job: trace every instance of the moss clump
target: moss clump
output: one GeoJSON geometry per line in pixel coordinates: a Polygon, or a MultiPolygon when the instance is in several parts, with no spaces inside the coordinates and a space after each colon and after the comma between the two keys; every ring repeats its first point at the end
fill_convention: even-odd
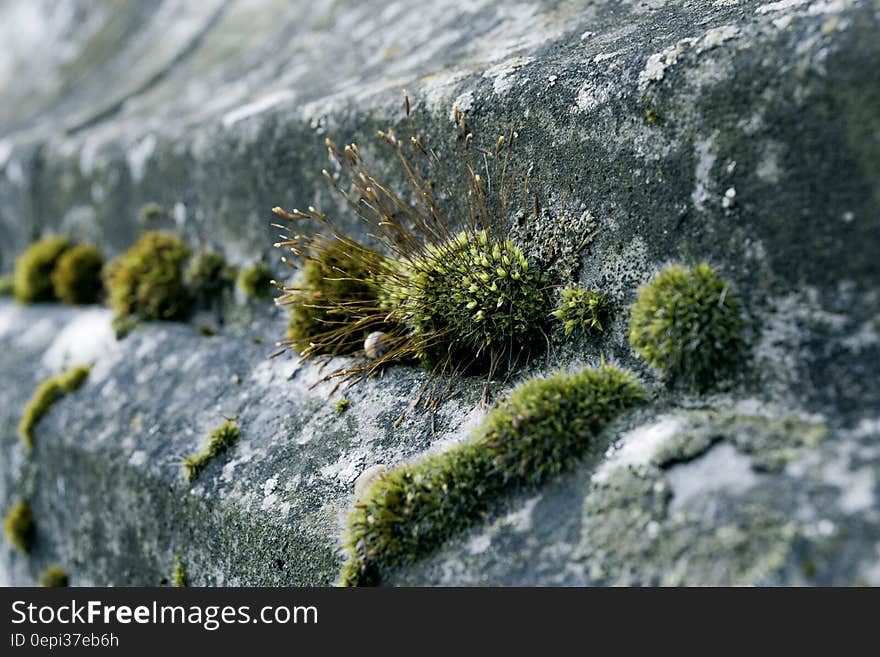
{"type": "Polygon", "coordinates": [[[700,390],[705,390],[715,382],[720,374],[740,357],[744,345],[742,309],[728,282],[704,262],[689,269],[678,266],[670,266],[655,277],[652,282],[640,287],[638,298],[632,309],[629,325],[629,338],[634,351],[642,358],[665,373],[668,377],[700,390]]]}
{"type": "Polygon", "coordinates": [[[307,261],[302,268],[301,284],[291,293],[296,300],[290,304],[290,313],[287,337],[294,348],[301,352],[336,354],[352,353],[362,348],[364,339],[369,332],[369,328],[347,330],[336,339],[325,340],[321,337],[333,333],[342,326],[357,326],[366,305],[374,307],[378,304],[376,287],[369,282],[380,267],[371,265],[370,260],[383,261],[383,256],[361,246],[356,254],[347,242],[332,239],[321,242],[316,258],[307,261]]]}
{"type": "Polygon", "coordinates": [[[151,202],[142,206],[140,210],[140,216],[142,220],[146,222],[155,221],[160,219],[173,218],[173,213],[158,203],[151,202]]]}
{"type": "Polygon", "coordinates": [[[47,414],[52,405],[65,394],[73,393],[79,388],[89,375],[92,366],[85,365],[75,367],[63,373],[47,379],[39,384],[31,398],[25,407],[18,428],[18,433],[28,450],[33,448],[33,430],[38,421],[47,414]]]}
{"type": "MultiPolygon", "coordinates": [[[[319,263],[311,269],[319,274],[328,245],[341,244],[350,263],[323,276],[344,287],[360,287],[355,295],[331,294],[312,300],[291,286],[277,285],[284,293],[276,299],[276,305],[292,305],[296,314],[285,344],[295,347],[305,359],[321,355],[352,353],[367,356],[329,373],[324,380],[338,378],[353,384],[376,375],[392,363],[417,360],[431,370],[431,377],[417,397],[416,406],[434,409],[449,388],[444,384],[469,371],[486,371],[490,382],[496,373],[525,361],[547,342],[540,339],[549,314],[547,289],[542,267],[529,262],[522,247],[513,242],[509,228],[521,219],[507,215],[520,191],[525,204],[529,197],[525,176],[520,179],[517,166],[508,166],[514,129],[494,139],[494,149],[477,146],[464,115],[456,110],[454,120],[458,136],[456,171],[450,174],[445,163],[453,163],[453,152],[445,149],[443,158],[416,133],[402,138],[394,130],[378,131],[378,136],[392,150],[406,184],[403,192],[382,181],[382,174],[373,170],[354,142],[339,149],[329,138],[324,142],[337,169],[321,172],[331,186],[357,212],[360,229],[349,235],[318,209],[309,205],[308,210],[273,208],[273,213],[291,225],[275,246],[289,251],[302,261],[319,263]],[[363,341],[371,335],[383,334],[382,350],[371,349],[363,341]],[[317,227],[317,232],[302,232],[303,223],[317,227]],[[361,244],[360,236],[369,235],[369,243],[361,244]]],[[[404,108],[409,113],[409,99],[405,94],[404,108]]]]}
{"type": "Polygon", "coordinates": [[[69,583],[69,577],[67,572],[62,567],[55,565],[49,565],[43,572],[40,577],[39,583],[41,587],[67,587],[69,583]]]}
{"type": "Polygon", "coordinates": [[[357,504],[349,520],[346,547],[349,556],[341,577],[342,585],[369,585],[377,583],[384,569],[411,562],[486,514],[499,494],[518,487],[537,485],[568,467],[589,448],[592,438],[621,410],[643,399],[643,391],[633,374],[605,364],[599,368],[529,380],[514,390],[507,402],[492,411],[470,441],[445,452],[399,466],[381,475],[357,504]]]}
{"type": "Polygon", "coordinates": [[[51,275],[54,294],[57,298],[67,303],[76,305],[91,304],[99,301],[102,290],[101,274],[104,263],[103,256],[96,246],[89,244],[79,244],[65,251],[59,258],[56,266],[51,275]]]}
{"type": "Polygon", "coordinates": [[[338,414],[342,414],[350,408],[351,403],[349,399],[345,398],[340,398],[334,405],[334,409],[338,414]]]}
{"type": "Polygon", "coordinates": [[[138,320],[134,317],[130,316],[125,316],[115,315],[112,320],[111,324],[117,340],[121,340],[137,328],[139,324],[138,320]]]}
{"type": "Polygon", "coordinates": [[[9,510],[4,519],[4,528],[7,540],[16,549],[25,554],[29,551],[33,541],[35,533],[35,525],[31,509],[29,505],[26,501],[18,501],[9,510]]]}
{"type": "Polygon", "coordinates": [[[269,295],[271,288],[272,274],[268,265],[261,262],[257,262],[241,270],[238,276],[237,285],[244,295],[253,298],[263,298],[269,295]]]}
{"type": "Polygon", "coordinates": [[[52,301],[55,297],[51,275],[59,259],[71,246],[70,240],[63,236],[51,236],[39,240],[28,247],[16,260],[14,272],[14,297],[21,303],[29,303],[45,301],[52,301]]]}
{"type": "Polygon", "coordinates": [[[226,420],[225,422],[211,431],[208,436],[203,451],[183,459],[183,466],[187,482],[194,481],[210,460],[226,451],[236,443],[240,436],[240,430],[234,420],[226,420]]]}
{"type": "Polygon", "coordinates": [[[607,320],[609,310],[607,298],[601,291],[580,287],[569,287],[562,289],[556,308],[552,314],[557,319],[563,323],[564,331],[566,336],[578,329],[588,333],[600,332],[604,330],[603,325],[607,320]]]}
{"type": "Polygon", "coordinates": [[[130,249],[108,265],[105,274],[110,306],[118,317],[139,317],[145,319],[173,320],[182,318],[188,311],[190,300],[183,278],[183,265],[191,251],[178,239],[168,234],[157,232],[145,232],[130,249]]]}
{"type": "Polygon", "coordinates": [[[205,251],[195,256],[187,268],[184,279],[186,284],[197,298],[204,300],[215,296],[222,290],[230,285],[235,279],[235,270],[228,265],[223,255],[215,251],[205,251]]]}
{"type": "Polygon", "coordinates": [[[452,355],[460,359],[479,358],[500,345],[518,348],[527,346],[541,328],[546,312],[545,286],[541,272],[531,268],[522,251],[510,241],[494,239],[484,230],[471,234],[462,232],[444,245],[428,245],[419,257],[407,263],[410,272],[400,290],[393,294],[391,301],[395,317],[408,327],[421,351],[419,355],[430,363],[440,362],[452,355]]]}
{"type": "Polygon", "coordinates": [[[175,556],[175,565],[172,576],[172,585],[175,587],[184,587],[188,586],[188,578],[185,569],[179,556],[175,556]]]}
{"type": "Polygon", "coordinates": [[[3,275],[0,275],[0,296],[9,296],[13,295],[14,291],[14,276],[11,274],[7,274],[3,275]]]}

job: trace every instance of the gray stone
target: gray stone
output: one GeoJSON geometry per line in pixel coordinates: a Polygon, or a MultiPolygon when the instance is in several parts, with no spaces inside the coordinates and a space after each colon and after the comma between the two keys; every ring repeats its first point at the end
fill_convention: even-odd
{"type": "MultiPolygon", "coordinates": [[[[880,184],[880,4],[871,0],[553,3],[544,8],[510,1],[428,4],[414,12],[410,3],[126,2],[113,11],[91,0],[65,3],[61,12],[24,0],[0,7],[0,36],[13,46],[0,54],[0,272],[37,235],[60,230],[117,254],[150,225],[176,231],[195,245],[218,247],[236,264],[272,256],[271,206],[318,206],[352,228],[356,222],[323,184],[324,138],[356,142],[393,183],[402,176],[374,136],[376,128],[406,130],[399,89],[406,86],[413,101],[412,126],[454,164],[453,102],[465,112],[478,142],[487,144],[515,125],[515,164],[541,202],[541,218],[514,226],[514,237],[563,284],[576,281],[607,290],[615,313],[601,338],[552,339],[551,351],[503,384],[506,390],[530,373],[610,359],[637,370],[654,395],[650,405],[621,417],[596,443],[600,454],[547,486],[500,501],[493,516],[391,579],[401,584],[880,584],[880,519],[878,515],[880,372],[880,184]],[[722,393],[704,399],[670,389],[629,351],[625,325],[637,286],[670,261],[709,261],[730,280],[751,315],[752,355],[722,393]],[[167,211],[145,219],[148,203],[167,211]]],[[[43,305],[24,308],[0,301],[0,442],[0,499],[5,507],[25,495],[34,506],[39,538],[30,557],[0,548],[0,572],[10,583],[30,583],[50,561],[66,565],[75,584],[157,584],[168,579],[179,554],[194,584],[330,584],[337,576],[342,525],[359,475],[465,438],[482,413],[479,378],[462,380],[460,396],[431,417],[406,411],[427,376],[416,368],[398,367],[347,392],[352,408],[339,415],[315,364],[297,364],[295,355],[266,358],[285,321],[269,304],[231,307],[217,337],[197,336],[194,324],[149,324],[117,343],[105,311],[43,305]],[[93,373],[81,390],[60,400],[37,427],[35,452],[29,457],[14,432],[22,407],[39,381],[65,365],[94,360],[93,373]],[[240,442],[187,486],[180,459],[198,449],[206,432],[235,412],[242,430],[240,442]]]]}
{"type": "Polygon", "coordinates": [[[314,365],[300,366],[294,358],[268,359],[273,347],[251,341],[277,330],[279,312],[251,324],[246,332],[229,329],[213,337],[199,336],[192,325],[171,323],[148,326],[117,343],[110,325],[110,312],[41,306],[22,308],[0,301],[0,346],[4,354],[4,371],[21,375],[0,387],[0,423],[4,454],[2,500],[26,497],[33,508],[38,532],[33,551],[27,557],[3,548],[12,581],[28,582],[50,561],[67,565],[73,584],[120,585],[157,585],[167,582],[179,554],[193,585],[235,584],[292,585],[333,583],[339,568],[337,549],[339,529],[360,472],[377,464],[392,464],[427,449],[433,440],[453,439],[482,412],[473,405],[480,389],[445,407],[432,424],[411,413],[397,429],[392,426],[421,386],[421,372],[408,368],[345,393],[352,407],[341,416],[333,409],[332,383],[322,383],[314,365]],[[96,363],[82,389],[57,401],[50,414],[38,424],[33,453],[29,455],[14,431],[22,408],[39,380],[67,364],[96,363]],[[243,436],[226,455],[214,459],[192,485],[185,481],[181,459],[200,450],[206,433],[234,414],[243,436]]]}
{"type": "Polygon", "coordinates": [[[483,585],[768,585],[876,585],[880,514],[875,500],[879,451],[877,422],[829,433],[820,419],[789,416],[785,411],[751,399],[734,403],[716,398],[714,411],[639,411],[623,418],[602,437],[609,448],[605,461],[596,468],[590,463],[543,489],[514,499],[495,517],[427,559],[399,573],[394,584],[483,585]],[[817,440],[790,446],[785,467],[780,472],[768,472],[761,458],[774,458],[781,446],[768,442],[778,436],[779,423],[800,429],[789,432],[789,443],[809,434],[817,440]]]}

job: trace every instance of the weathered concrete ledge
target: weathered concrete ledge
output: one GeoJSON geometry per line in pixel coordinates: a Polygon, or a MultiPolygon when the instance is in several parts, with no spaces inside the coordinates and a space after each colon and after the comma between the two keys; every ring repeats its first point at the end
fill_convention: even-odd
{"type": "MultiPolygon", "coordinates": [[[[252,11],[243,3],[199,3],[198,10],[171,3],[155,15],[136,5],[87,29],[71,17],[74,64],[34,61],[58,85],[16,90],[29,112],[0,114],[0,269],[40,233],[59,230],[119,253],[148,225],[139,208],[153,202],[171,210],[161,226],[243,262],[270,252],[269,207],[314,204],[345,217],[321,180],[324,135],[357,143],[395,176],[372,132],[403,122],[399,91],[405,85],[415,100],[413,122],[445,155],[451,148],[450,108],[456,102],[485,141],[515,122],[518,159],[544,209],[541,220],[514,232],[561,280],[603,286],[615,304],[612,322],[600,340],[555,340],[550,355],[517,376],[606,359],[637,369],[656,395],[650,406],[619,418],[579,468],[542,489],[503,502],[488,522],[399,574],[399,584],[880,583],[880,416],[880,267],[875,256],[880,235],[880,90],[879,5],[869,0],[685,3],[621,1],[590,4],[562,2],[540,12],[512,2],[478,3],[463,11],[438,3],[417,14],[378,3],[337,4],[327,11],[280,2],[252,11]],[[672,393],[630,353],[624,329],[636,287],[669,261],[709,261],[731,280],[752,317],[753,347],[745,378],[725,394],[701,398],[672,393]],[[577,260],[565,256],[597,228],[601,232],[577,260]],[[181,27],[158,47],[152,36],[169,24],[181,27]],[[77,86],[64,83],[78,71],[86,78],[77,86]],[[246,23],[246,42],[230,41],[246,23]]],[[[337,415],[314,367],[267,357],[284,321],[271,307],[237,307],[217,337],[199,337],[191,324],[155,324],[115,342],[106,311],[0,304],[0,442],[0,501],[31,498],[39,536],[31,556],[0,550],[0,570],[11,583],[30,583],[46,563],[65,563],[75,584],[157,584],[168,578],[179,554],[195,584],[330,584],[338,573],[340,518],[351,504],[356,476],[376,463],[389,465],[466,436],[479,417],[480,381],[468,381],[435,420],[411,413],[399,429],[391,425],[418,389],[424,373],[401,366],[351,392],[351,410],[337,415]],[[14,431],[22,407],[38,382],[64,365],[94,360],[94,370],[83,389],[61,400],[38,426],[35,453],[27,457],[14,431]],[[191,486],[183,481],[179,459],[197,449],[205,433],[233,412],[239,415],[242,441],[191,486]]]]}
{"type": "Polygon", "coordinates": [[[313,366],[298,366],[295,358],[267,359],[277,324],[264,315],[247,331],[203,337],[187,324],[152,325],[117,343],[110,325],[110,312],[102,309],[75,310],[43,306],[21,308],[4,301],[0,307],[0,340],[4,353],[4,371],[32,372],[30,377],[2,388],[3,453],[10,456],[4,471],[3,500],[26,494],[34,511],[38,534],[31,555],[10,554],[13,581],[27,583],[48,560],[67,564],[75,584],[120,585],[157,585],[170,579],[175,554],[180,556],[194,585],[235,584],[294,585],[333,583],[339,569],[339,523],[350,502],[354,481],[363,470],[378,463],[390,464],[463,435],[479,415],[472,394],[446,406],[433,424],[415,415],[393,430],[392,425],[419,389],[419,372],[403,371],[344,393],[352,405],[344,414],[335,411],[329,383],[313,387],[320,377],[313,366]],[[33,454],[28,454],[14,432],[22,407],[44,374],[70,363],[95,362],[87,383],[77,392],[57,402],[38,428],[33,454]],[[210,464],[195,483],[186,484],[181,460],[200,448],[207,431],[234,414],[243,436],[232,452],[210,464]],[[253,338],[269,338],[266,344],[253,344],[253,338]]]}

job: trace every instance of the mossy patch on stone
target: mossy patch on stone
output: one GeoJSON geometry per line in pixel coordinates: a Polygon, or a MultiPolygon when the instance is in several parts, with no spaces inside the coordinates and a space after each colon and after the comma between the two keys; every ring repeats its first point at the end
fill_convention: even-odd
{"type": "Polygon", "coordinates": [[[14,276],[11,274],[0,275],[0,296],[12,296],[14,292],[14,276]]]}
{"type": "Polygon", "coordinates": [[[333,407],[337,414],[341,414],[348,410],[351,405],[351,401],[347,398],[341,398],[335,402],[333,407]]]}
{"type": "Polygon", "coordinates": [[[140,208],[139,215],[142,221],[149,222],[173,217],[173,213],[159,203],[154,202],[150,202],[145,204],[140,208]]]}
{"type": "Polygon", "coordinates": [[[188,579],[186,571],[179,556],[176,556],[174,569],[172,575],[172,585],[175,587],[184,587],[188,586],[188,579]]]}
{"type": "Polygon", "coordinates": [[[664,468],[690,460],[702,454],[719,441],[727,440],[741,453],[751,457],[753,471],[778,473],[783,471],[786,464],[793,460],[803,448],[816,447],[828,434],[829,430],[825,424],[787,415],[769,416],[741,413],[731,410],[693,411],[681,416],[684,423],[681,429],[654,457],[653,463],[659,467],[664,468]]]}
{"type": "Polygon", "coordinates": [[[65,372],[49,378],[40,383],[24,408],[21,419],[18,425],[18,433],[28,450],[33,449],[33,430],[38,421],[47,414],[52,405],[65,394],[72,393],[79,389],[90,373],[91,366],[83,365],[72,368],[65,372]]]}
{"type": "Polygon", "coordinates": [[[128,315],[114,315],[112,319],[111,324],[117,340],[121,340],[133,331],[139,326],[139,322],[136,317],[128,315]]]}
{"type": "Polygon", "coordinates": [[[349,558],[340,577],[343,585],[376,585],[385,569],[412,562],[487,514],[498,496],[520,487],[537,485],[567,468],[587,451],[594,436],[619,412],[643,399],[643,390],[633,374],[608,364],[595,369],[588,368],[573,374],[563,373],[527,381],[513,391],[509,399],[489,414],[471,440],[442,453],[406,463],[381,474],[359,500],[349,520],[346,541],[349,558]]]}
{"type": "MultiPolygon", "coordinates": [[[[308,210],[273,208],[275,215],[291,223],[290,232],[274,245],[289,251],[304,262],[304,278],[315,280],[299,287],[280,285],[284,292],[275,303],[293,307],[290,332],[280,344],[293,346],[306,359],[319,355],[355,353],[366,357],[330,373],[325,379],[341,378],[353,384],[370,378],[392,363],[419,361],[433,373],[416,406],[435,408],[442,396],[440,380],[452,381],[466,372],[487,372],[489,381],[500,370],[511,370],[547,344],[542,335],[550,310],[543,266],[533,262],[523,243],[512,240],[511,225],[527,218],[508,216],[520,191],[524,202],[529,198],[528,187],[517,166],[507,166],[515,131],[493,136],[494,149],[478,147],[464,115],[456,109],[454,119],[461,147],[441,157],[415,133],[404,139],[394,130],[376,132],[392,151],[407,184],[403,193],[394,190],[395,184],[379,182],[387,172],[374,172],[355,143],[339,148],[329,139],[325,141],[330,158],[338,164],[338,170],[321,172],[332,188],[355,208],[361,230],[349,232],[311,205],[308,210]],[[382,349],[366,349],[370,336],[382,336],[382,349]],[[300,227],[304,220],[325,230],[303,232],[300,227]],[[337,250],[344,259],[340,266],[332,266],[337,250]]],[[[404,92],[404,110],[410,111],[409,96],[404,92]]]]}
{"type": "Polygon", "coordinates": [[[670,266],[655,277],[653,281],[640,287],[638,298],[632,309],[629,325],[629,340],[636,354],[674,380],[701,391],[708,390],[743,354],[745,344],[743,339],[744,325],[742,308],[728,282],[705,262],[688,269],[677,265],[670,266]]]}
{"type": "Polygon", "coordinates": [[[20,500],[9,509],[4,518],[4,529],[7,540],[14,548],[23,553],[29,552],[35,533],[35,524],[30,506],[26,501],[20,500]]]}
{"type": "Polygon", "coordinates": [[[588,567],[590,581],[595,585],[638,586],[749,586],[765,583],[788,561],[797,532],[790,518],[761,504],[742,502],[722,518],[689,512],[671,513],[669,509],[673,494],[668,482],[656,467],[617,468],[600,482],[594,483],[584,501],[581,543],[575,553],[575,559],[588,567]]]}
{"type": "Polygon", "coordinates": [[[814,447],[827,437],[829,431],[828,426],[822,423],[807,421],[800,418],[787,416],[772,418],[751,415],[738,415],[720,418],[719,422],[729,423],[730,438],[739,451],[752,457],[754,471],[781,473],[787,464],[797,456],[801,449],[814,447]]]}
{"type": "Polygon", "coordinates": [[[463,362],[483,358],[497,346],[508,345],[514,350],[528,347],[542,326],[547,310],[543,276],[538,269],[531,267],[522,250],[511,241],[494,239],[485,229],[472,234],[463,231],[443,245],[427,245],[419,257],[406,263],[401,270],[403,283],[388,286],[393,292],[391,301],[394,317],[406,327],[419,347],[419,355],[429,363],[441,362],[453,354],[463,362]]]}
{"type": "Polygon", "coordinates": [[[239,273],[237,280],[237,286],[245,296],[257,299],[267,297],[272,289],[272,274],[268,265],[261,262],[256,262],[249,266],[242,268],[239,273]]]}
{"type": "Polygon", "coordinates": [[[66,570],[57,565],[50,565],[45,568],[40,577],[39,584],[42,587],[67,587],[69,584],[69,576],[66,570]]]}
{"type": "Polygon", "coordinates": [[[16,260],[14,272],[14,295],[16,300],[22,304],[37,302],[52,301],[55,297],[52,279],[52,273],[61,257],[71,246],[70,240],[64,236],[50,236],[41,239],[30,245],[16,260]]]}
{"type": "Polygon", "coordinates": [[[186,479],[189,483],[195,480],[210,460],[231,448],[238,440],[240,436],[240,430],[234,419],[228,419],[209,433],[202,451],[183,459],[183,466],[186,479]]]}
{"type": "Polygon", "coordinates": [[[333,239],[321,242],[316,258],[308,261],[303,265],[300,284],[290,294],[292,298],[287,336],[294,348],[301,352],[348,354],[361,349],[369,329],[353,329],[330,340],[323,337],[346,325],[357,325],[365,306],[377,307],[377,288],[369,282],[378,269],[369,267],[370,259],[383,260],[381,255],[361,247],[364,251],[356,254],[348,243],[333,239]]]}
{"type": "Polygon", "coordinates": [[[564,332],[566,336],[577,330],[589,334],[603,331],[609,312],[609,308],[607,298],[601,291],[575,286],[562,289],[555,309],[552,315],[563,324],[564,332]]]}
{"type": "Polygon", "coordinates": [[[63,252],[59,258],[51,276],[54,294],[60,300],[73,305],[80,305],[97,303],[100,299],[103,287],[101,277],[104,260],[100,250],[92,244],[79,244],[63,252]]]}
{"type": "Polygon", "coordinates": [[[173,320],[183,318],[189,310],[190,296],[184,283],[183,266],[190,253],[190,249],[174,236],[159,232],[145,232],[130,249],[107,265],[105,276],[110,306],[118,317],[136,317],[152,320],[173,320]]]}
{"type": "Polygon", "coordinates": [[[206,300],[216,296],[225,288],[229,287],[235,279],[236,275],[235,269],[228,265],[223,255],[216,251],[204,251],[196,255],[191,261],[186,270],[184,279],[191,292],[197,299],[206,300]]]}

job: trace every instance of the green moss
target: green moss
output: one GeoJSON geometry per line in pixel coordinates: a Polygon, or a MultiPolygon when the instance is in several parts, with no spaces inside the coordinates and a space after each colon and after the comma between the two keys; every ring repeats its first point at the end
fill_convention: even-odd
{"type": "MultiPolygon", "coordinates": [[[[546,344],[543,328],[549,318],[548,283],[541,267],[529,262],[525,251],[512,240],[511,226],[526,218],[507,216],[518,185],[525,201],[529,196],[525,179],[507,165],[514,131],[494,137],[494,152],[477,147],[462,114],[455,118],[461,144],[454,174],[446,173],[453,154],[448,151],[443,159],[415,133],[403,138],[393,130],[377,132],[391,150],[407,183],[402,194],[380,180],[385,172],[373,171],[355,143],[339,148],[328,138],[324,143],[339,169],[321,172],[331,186],[357,211],[361,228],[348,235],[312,205],[308,210],[273,208],[273,214],[290,223],[290,231],[274,244],[307,263],[305,273],[318,279],[318,285],[308,284],[300,296],[295,288],[281,286],[285,293],[276,299],[277,305],[292,305],[295,312],[288,337],[281,345],[294,347],[306,359],[322,355],[352,353],[365,357],[331,372],[326,379],[339,378],[353,384],[376,375],[390,364],[416,360],[432,370],[432,379],[450,381],[467,372],[486,371],[490,376],[524,362],[546,344]],[[346,260],[340,268],[325,265],[337,244],[346,260]],[[301,231],[304,221],[319,228],[317,233],[301,231]],[[494,157],[495,174],[481,166],[494,157]],[[365,344],[365,338],[382,335],[380,350],[376,341],[365,344]],[[363,235],[370,236],[367,245],[360,242],[363,235]]],[[[428,385],[415,404],[428,409],[438,404],[443,386],[428,385]]]]}
{"type": "Polygon", "coordinates": [[[420,356],[430,363],[441,362],[451,355],[464,361],[481,357],[493,351],[495,347],[526,347],[539,331],[547,311],[543,277],[540,272],[530,267],[522,251],[509,240],[496,240],[485,230],[473,234],[461,233],[447,243],[440,246],[428,245],[420,256],[406,263],[409,273],[391,298],[394,317],[407,326],[420,348],[420,356]]]}
{"type": "Polygon", "coordinates": [[[652,282],[639,288],[639,296],[632,310],[629,326],[629,338],[634,351],[642,358],[665,373],[668,377],[700,390],[709,388],[724,371],[741,357],[744,345],[742,309],[728,282],[720,276],[705,262],[688,269],[678,266],[671,266],[656,276],[652,282]]]}
{"type": "Polygon", "coordinates": [[[295,299],[290,305],[290,313],[287,336],[294,348],[301,352],[312,346],[313,353],[352,353],[362,348],[364,339],[369,332],[368,328],[361,329],[357,328],[364,306],[377,306],[377,289],[369,282],[379,268],[371,266],[370,260],[383,261],[382,256],[363,247],[361,252],[355,254],[347,243],[339,240],[328,240],[321,243],[315,259],[309,260],[303,266],[301,283],[293,294],[295,299]],[[346,325],[355,327],[331,340],[323,340],[322,337],[346,325]]]}
{"type": "Polygon", "coordinates": [[[577,330],[581,330],[587,333],[599,332],[603,331],[603,323],[607,322],[608,310],[608,300],[602,292],[580,287],[568,287],[561,290],[560,297],[552,315],[563,323],[564,331],[566,336],[577,330]]]}
{"type": "Polygon", "coordinates": [[[69,577],[67,572],[62,567],[55,565],[47,566],[40,577],[39,583],[41,587],[67,587],[69,584],[69,577]]]}
{"type": "Polygon", "coordinates": [[[200,299],[206,299],[215,296],[223,289],[231,285],[235,278],[236,271],[227,264],[223,255],[215,251],[205,251],[196,255],[187,267],[184,280],[194,295],[200,299]]]}
{"type": "Polygon", "coordinates": [[[184,317],[189,309],[190,297],[184,284],[182,267],[191,252],[178,238],[159,232],[145,232],[131,248],[109,264],[105,272],[110,306],[119,317],[131,316],[146,319],[175,320],[184,317]]]}
{"type": "Polygon", "coordinates": [[[27,553],[30,549],[35,535],[35,526],[31,509],[29,505],[26,501],[18,501],[9,510],[4,519],[4,528],[7,540],[13,547],[23,553],[27,553]]]}
{"type": "Polygon", "coordinates": [[[173,218],[172,213],[160,204],[154,202],[150,202],[142,206],[140,210],[140,216],[142,220],[146,222],[155,221],[160,219],[173,218]]]}
{"type": "Polygon", "coordinates": [[[172,585],[175,587],[184,587],[188,586],[188,578],[185,569],[179,556],[175,556],[175,565],[172,576],[172,585]]]}
{"type": "Polygon", "coordinates": [[[112,320],[111,323],[113,330],[118,341],[124,338],[138,327],[139,323],[136,317],[130,316],[125,316],[115,315],[112,320]]]}
{"type": "Polygon", "coordinates": [[[59,259],[71,246],[69,239],[63,236],[51,236],[39,240],[28,247],[16,260],[14,272],[14,297],[21,303],[30,303],[44,301],[50,301],[55,298],[51,275],[59,259]]]}
{"type": "Polygon", "coordinates": [[[100,298],[102,290],[101,274],[104,263],[103,256],[96,246],[89,244],[80,244],[69,249],[61,255],[51,275],[54,294],[58,299],[70,304],[79,305],[97,303],[100,298]]]}
{"type": "Polygon", "coordinates": [[[59,384],[64,392],[68,394],[77,391],[88,377],[90,373],[91,369],[90,365],[75,366],[57,377],[59,384]]]}
{"type": "Polygon", "coordinates": [[[339,414],[343,413],[348,410],[351,404],[350,400],[346,398],[340,398],[334,405],[334,410],[339,414]]]}
{"type": "Polygon", "coordinates": [[[89,375],[91,366],[84,365],[75,367],[63,373],[47,379],[39,384],[31,398],[24,408],[22,416],[18,426],[18,433],[29,451],[33,446],[33,430],[38,421],[47,414],[52,405],[65,394],[73,393],[79,388],[89,375]]]}
{"type": "Polygon", "coordinates": [[[4,275],[0,275],[0,296],[12,296],[14,292],[14,276],[11,274],[6,274],[4,275]]]}
{"type": "Polygon", "coordinates": [[[184,458],[183,465],[186,479],[189,483],[195,480],[210,460],[231,448],[238,440],[240,436],[240,430],[234,420],[229,419],[209,433],[203,451],[184,458]]]}
{"type": "Polygon", "coordinates": [[[261,262],[257,262],[241,270],[238,276],[237,283],[238,288],[248,297],[255,298],[263,298],[269,295],[271,288],[272,274],[268,265],[261,262]]]}
{"type": "Polygon", "coordinates": [[[404,464],[382,474],[360,499],[349,520],[345,546],[350,558],[343,568],[342,585],[369,585],[377,583],[384,569],[411,562],[488,513],[496,497],[518,487],[537,485],[567,468],[588,449],[594,436],[621,410],[641,400],[644,394],[634,375],[611,365],[572,374],[562,373],[526,381],[513,392],[508,400],[490,413],[470,441],[447,451],[404,464]]]}

